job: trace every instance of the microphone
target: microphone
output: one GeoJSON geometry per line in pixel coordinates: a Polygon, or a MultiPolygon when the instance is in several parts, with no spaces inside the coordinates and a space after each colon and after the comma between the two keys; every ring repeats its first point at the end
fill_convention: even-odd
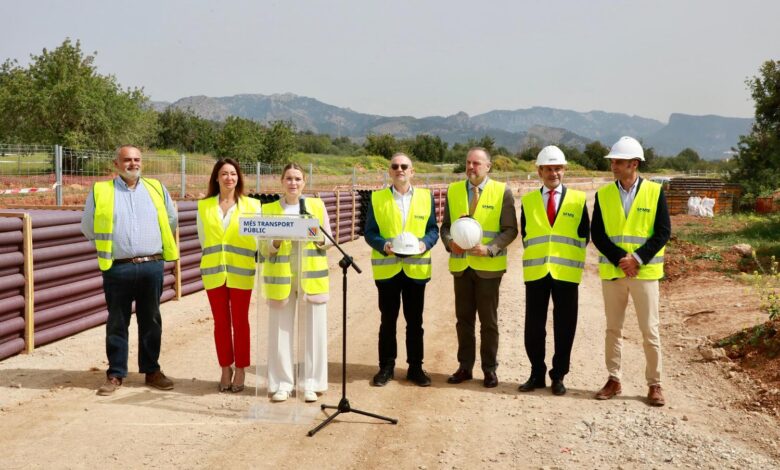
{"type": "Polygon", "coordinates": [[[302,196],[299,200],[299,211],[300,215],[310,215],[306,209],[305,205],[305,201],[303,197],[302,196]]]}

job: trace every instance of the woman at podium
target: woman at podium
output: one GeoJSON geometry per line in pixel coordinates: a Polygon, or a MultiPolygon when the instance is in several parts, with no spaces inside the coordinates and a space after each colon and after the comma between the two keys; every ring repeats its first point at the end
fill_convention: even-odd
{"type": "MultiPolygon", "coordinates": [[[[292,267],[297,265],[296,254],[290,241],[273,240],[268,247],[268,254],[263,265],[263,292],[269,304],[268,379],[268,389],[272,396],[272,401],[281,402],[288,399],[294,387],[295,381],[293,370],[293,339],[296,299],[296,287],[298,280],[292,267]]],[[[327,258],[325,250],[328,246],[324,240],[320,242],[306,242],[301,248],[301,291],[303,296],[305,331],[304,371],[301,377],[305,402],[315,402],[318,398],[318,392],[325,392],[328,386],[327,357],[327,304],[329,297],[329,278],[327,258]]],[[[318,198],[304,198],[303,191],[306,183],[303,168],[294,162],[283,167],[281,179],[284,195],[277,201],[262,206],[263,215],[281,215],[298,216],[302,214],[309,214],[317,218],[321,227],[330,232],[330,223],[323,201],[318,198]]]]}
{"type": "Polygon", "coordinates": [[[200,268],[204,287],[207,293],[214,321],[214,336],[218,361],[222,371],[218,388],[219,392],[241,392],[244,388],[245,370],[250,364],[250,329],[248,319],[249,304],[255,277],[255,265],[256,241],[253,237],[238,235],[239,217],[242,213],[259,214],[262,206],[258,200],[244,196],[244,183],[239,163],[231,158],[217,160],[210,177],[206,197],[198,201],[197,230],[202,252],[200,268]]]}

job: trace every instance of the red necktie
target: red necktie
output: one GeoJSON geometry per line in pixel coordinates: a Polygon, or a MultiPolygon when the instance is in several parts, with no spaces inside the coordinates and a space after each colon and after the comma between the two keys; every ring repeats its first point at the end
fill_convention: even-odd
{"type": "Polygon", "coordinates": [[[554,224],[556,212],[554,196],[556,192],[555,190],[550,191],[548,196],[547,211],[548,220],[551,227],[554,224]]]}

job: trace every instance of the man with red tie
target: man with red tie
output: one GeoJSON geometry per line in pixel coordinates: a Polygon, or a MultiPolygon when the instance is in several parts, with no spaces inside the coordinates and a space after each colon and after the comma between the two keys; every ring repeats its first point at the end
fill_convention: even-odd
{"type": "Polygon", "coordinates": [[[552,381],[552,394],[562,395],[567,392],[562,380],[569,371],[571,351],[575,334],[578,312],[578,286],[581,280],[585,259],[585,249],[589,239],[589,220],[584,192],[566,188],[562,183],[567,162],[562,151],[557,146],[547,146],[538,154],[536,162],[538,174],[543,183],[542,189],[528,193],[522,197],[520,225],[524,248],[523,259],[523,272],[526,289],[526,307],[524,340],[526,352],[531,364],[530,378],[518,388],[520,392],[527,392],[546,386],[545,342],[548,305],[551,296],[553,301],[554,354],[549,374],[552,381]]]}

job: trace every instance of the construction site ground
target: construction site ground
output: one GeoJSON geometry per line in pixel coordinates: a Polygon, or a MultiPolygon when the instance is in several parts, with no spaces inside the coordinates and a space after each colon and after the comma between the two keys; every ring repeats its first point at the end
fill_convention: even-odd
{"type": "MultiPolygon", "coordinates": [[[[626,321],[623,361],[623,394],[609,401],[594,401],[593,395],[606,381],[603,346],[605,324],[596,250],[589,244],[587,268],[580,289],[579,320],[565,396],[553,396],[548,388],[522,394],[516,390],[531,370],[523,347],[524,291],[521,268],[522,245],[518,240],[509,247],[509,270],[502,280],[499,311],[500,339],[497,389],[483,389],[478,361],[474,380],[458,385],[446,384],[446,377],[457,368],[453,283],[447,268],[447,255],[440,243],[433,250],[433,277],[426,290],[425,329],[425,368],[434,380],[431,387],[421,388],[405,381],[404,320],[399,318],[399,355],[394,380],[382,388],[372,387],[369,380],[377,370],[377,335],[379,324],[376,289],[370,273],[370,249],[361,239],[344,245],[364,272],[349,272],[347,394],[353,407],[399,419],[395,425],[352,413],[345,414],[311,438],[306,433],[330,413],[318,411],[320,403],[337,404],[341,395],[342,283],[338,252],[330,249],[331,285],[328,319],[330,389],[312,407],[316,417],[298,425],[249,418],[249,411],[259,403],[269,407],[267,397],[255,397],[252,387],[239,394],[217,394],[219,371],[214,347],[211,314],[204,291],[163,304],[163,345],[160,362],[165,373],[176,382],[174,391],[158,391],[146,387],[135,365],[136,327],[131,325],[130,376],[113,396],[101,397],[94,394],[103,381],[106,364],[102,326],[0,362],[0,445],[3,468],[347,468],[460,469],[485,468],[780,468],[780,430],[777,405],[778,381],[758,381],[745,367],[727,358],[708,360],[703,355],[710,341],[767,320],[754,292],[721,271],[679,261],[685,252],[668,250],[670,280],[662,282],[661,321],[667,407],[657,408],[647,406],[642,341],[631,306],[626,321]]],[[[552,318],[548,319],[548,365],[552,350],[552,318]]],[[[268,333],[257,329],[254,300],[251,312],[253,335],[268,333]]],[[[253,366],[246,383],[255,383],[253,366]]]]}

